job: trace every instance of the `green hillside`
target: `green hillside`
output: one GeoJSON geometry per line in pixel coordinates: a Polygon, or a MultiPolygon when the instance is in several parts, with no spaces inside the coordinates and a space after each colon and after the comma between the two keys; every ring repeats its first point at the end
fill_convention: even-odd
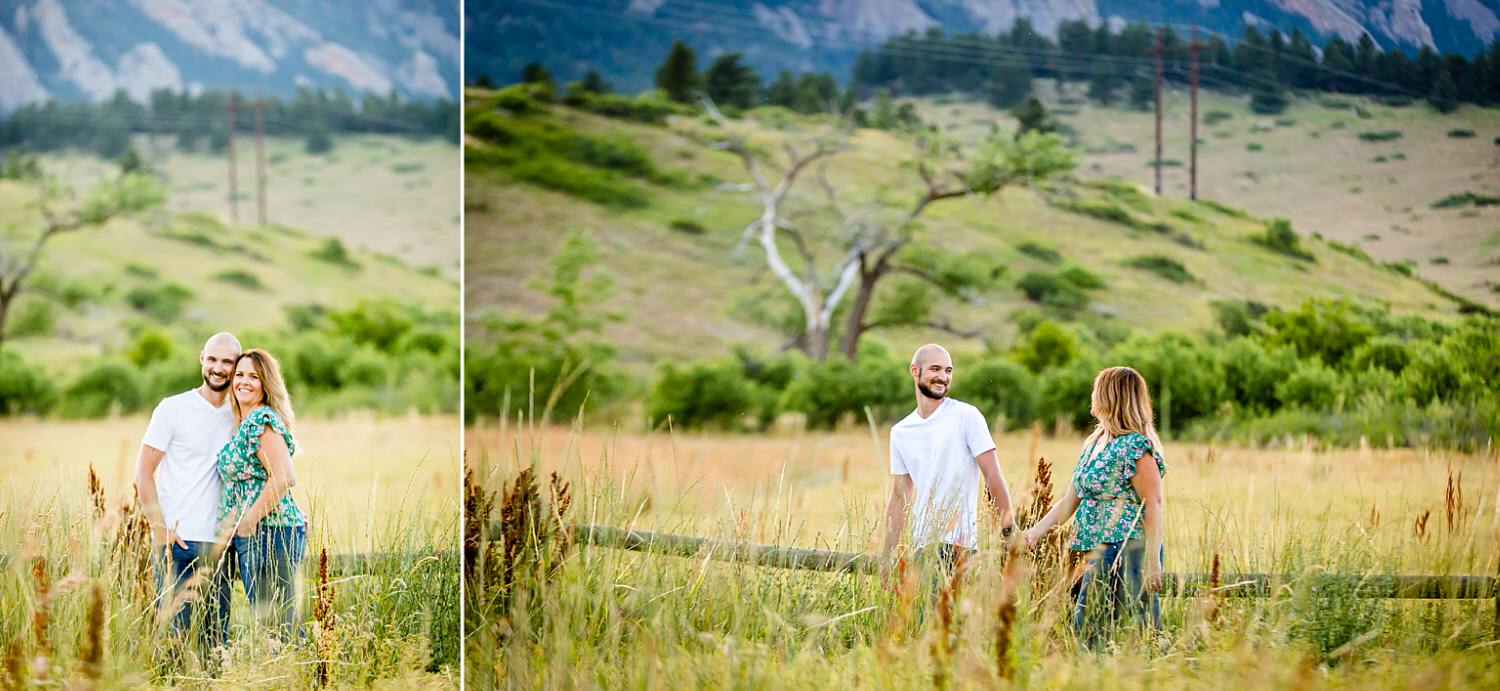
{"type": "MultiPolygon", "coordinates": [[[[738,158],[711,146],[715,127],[700,116],[678,114],[657,125],[609,117],[556,103],[498,107],[504,92],[469,91],[466,101],[466,316],[472,328],[494,313],[540,314],[550,303],[531,279],[569,231],[586,231],[602,256],[598,268],[615,286],[606,307],[623,317],[606,325],[604,335],[619,350],[621,363],[644,370],[656,361],[720,356],[739,343],[764,353],[786,346],[782,292],[755,242],[735,251],[743,228],[759,213],[738,158]],[[648,157],[626,168],[512,160],[495,134],[475,130],[494,117],[516,130],[610,144],[648,157]]],[[[964,349],[1008,346],[1016,337],[1015,315],[1044,308],[1014,285],[1028,272],[1056,273],[1078,266],[1102,280],[1102,287],[1086,289],[1088,307],[1065,317],[1104,330],[1196,330],[1214,327],[1214,301],[1252,301],[1268,307],[1292,307],[1309,298],[1346,298],[1357,303],[1389,306],[1392,312],[1442,318],[1458,315],[1459,305],[1418,279],[1298,231],[1312,261],[1297,259],[1251,241],[1267,224],[1236,210],[1237,199],[1219,198],[1226,206],[1151,196],[1144,188],[1100,177],[1085,158],[1071,180],[1045,186],[1014,185],[993,198],[956,199],[933,205],[922,218],[924,236],[947,256],[978,256],[1003,273],[1002,287],[965,302],[943,302],[934,318],[980,337],[964,339],[924,331],[877,332],[876,337],[901,345],[939,337],[964,349]]],[[[914,151],[912,136],[861,128],[851,136],[852,148],[829,159],[826,175],[844,203],[883,218],[909,206],[923,187],[909,161],[914,151]]],[[[752,111],[732,126],[748,132],[752,146],[768,157],[817,123],[775,108],[752,111]]],[[[829,222],[820,208],[821,193],[810,177],[792,193],[808,224],[829,222]]],[[[814,246],[826,265],[838,257],[838,247],[814,246]]],[[[1005,132],[1015,121],[989,113],[987,120],[1005,132]]],[[[781,249],[790,259],[794,251],[786,241],[781,249]]]]}

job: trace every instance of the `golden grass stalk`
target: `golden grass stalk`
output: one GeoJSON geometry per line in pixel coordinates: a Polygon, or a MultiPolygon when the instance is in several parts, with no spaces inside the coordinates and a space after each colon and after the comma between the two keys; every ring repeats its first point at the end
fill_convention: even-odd
{"type": "Polygon", "coordinates": [[[102,680],[104,653],[103,639],[105,622],[103,585],[96,581],[90,587],[90,600],[86,615],[85,625],[80,637],[80,652],[81,672],[86,679],[96,682],[102,680]]]}
{"type": "Polygon", "coordinates": [[[334,653],[335,626],[336,622],[334,589],[329,577],[327,548],[321,548],[320,553],[318,571],[318,578],[313,607],[318,658],[315,667],[315,672],[318,688],[326,687],[329,682],[329,673],[334,653]]]}
{"type": "Polygon", "coordinates": [[[1217,552],[1213,554],[1209,583],[1209,594],[1205,618],[1210,627],[1216,626],[1217,617],[1221,604],[1221,594],[1219,590],[1221,579],[1221,570],[1220,556],[1217,552]]]}
{"type": "Polygon", "coordinates": [[[91,502],[94,517],[96,521],[102,519],[105,513],[105,498],[102,483],[96,473],[92,464],[88,465],[88,482],[87,486],[91,502]]]}
{"type": "Polygon", "coordinates": [[[1015,676],[1010,652],[1017,612],[1016,600],[1020,585],[1026,579],[1027,561],[1021,549],[1019,540],[1013,540],[1007,548],[1005,565],[1002,574],[1001,590],[997,609],[996,624],[995,658],[999,675],[1003,679],[1010,680],[1015,676]]]}
{"type": "Polygon", "coordinates": [[[958,625],[957,612],[962,592],[962,582],[968,558],[967,552],[957,552],[952,565],[950,577],[939,590],[937,607],[938,619],[938,631],[933,643],[934,673],[934,687],[940,689],[947,688],[951,680],[949,675],[952,653],[956,643],[958,625]]]}
{"type": "Polygon", "coordinates": [[[1425,509],[1422,513],[1417,516],[1414,522],[1414,532],[1417,538],[1425,541],[1426,537],[1426,532],[1431,513],[1431,509],[1425,509]]]}

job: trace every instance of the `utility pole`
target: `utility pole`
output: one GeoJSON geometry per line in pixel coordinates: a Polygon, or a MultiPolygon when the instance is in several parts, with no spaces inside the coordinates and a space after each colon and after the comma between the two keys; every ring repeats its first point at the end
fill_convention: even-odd
{"type": "Polygon", "coordinates": [[[1191,98],[1190,153],[1190,199],[1197,200],[1197,157],[1198,137],[1197,133],[1198,119],[1197,99],[1198,93],[1198,70],[1199,48],[1196,23],[1193,22],[1190,47],[1190,88],[1191,98]]]}
{"type": "Polygon", "coordinates": [[[262,101],[258,93],[254,103],[254,122],[256,141],[257,173],[257,224],[263,226],[267,224],[266,199],[266,164],[264,142],[264,134],[262,114],[262,101]]]}
{"type": "Polygon", "coordinates": [[[232,222],[238,223],[237,184],[237,176],[234,139],[236,114],[235,113],[235,93],[230,91],[226,108],[226,123],[229,182],[229,198],[232,222]]]}
{"type": "Polygon", "coordinates": [[[1162,89],[1163,67],[1163,43],[1162,30],[1159,26],[1156,33],[1154,49],[1155,72],[1154,77],[1155,123],[1155,154],[1154,159],[1155,181],[1155,194],[1159,197],[1162,193],[1162,89]]]}

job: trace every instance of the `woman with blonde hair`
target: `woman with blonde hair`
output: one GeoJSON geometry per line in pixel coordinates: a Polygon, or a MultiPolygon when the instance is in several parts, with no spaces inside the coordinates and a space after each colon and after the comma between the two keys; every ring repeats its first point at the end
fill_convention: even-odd
{"type": "Polygon", "coordinates": [[[229,558],[234,560],[249,601],[258,618],[276,623],[278,636],[286,641],[296,632],[299,573],[306,547],[307,521],[289,492],[295,483],[290,459],[297,449],[292,432],[294,413],[278,361],[265,350],[249,349],[238,356],[231,382],[233,412],[239,423],[228,444],[217,455],[217,470],[223,485],[219,514],[222,533],[229,534],[229,558]]]}
{"type": "Polygon", "coordinates": [[[1072,624],[1086,646],[1096,648],[1109,628],[1128,617],[1155,631],[1161,628],[1157,593],[1161,587],[1164,552],[1162,479],[1166,471],[1161,443],[1155,431],[1149,394],[1145,379],[1133,368],[1121,366],[1104,369],[1096,377],[1091,398],[1091,412],[1098,424],[1085,441],[1069,489],[1045,516],[1022,534],[1028,546],[1034,546],[1049,530],[1073,517],[1075,530],[1068,549],[1075,555],[1087,555],[1088,564],[1078,588],[1072,624]]]}

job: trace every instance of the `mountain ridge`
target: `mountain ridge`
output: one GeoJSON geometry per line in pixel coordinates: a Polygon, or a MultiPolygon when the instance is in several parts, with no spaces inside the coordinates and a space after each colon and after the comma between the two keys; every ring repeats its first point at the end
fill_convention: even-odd
{"type": "Polygon", "coordinates": [[[433,0],[358,2],[351,0],[308,4],[284,0],[257,0],[220,4],[178,0],[130,0],[124,2],[41,0],[21,0],[0,10],[0,72],[8,76],[0,87],[0,112],[51,99],[101,101],[122,89],[136,101],[144,101],[154,89],[195,92],[216,87],[289,96],[301,87],[401,95],[421,99],[456,99],[459,68],[459,19],[457,6],[433,0]]]}

